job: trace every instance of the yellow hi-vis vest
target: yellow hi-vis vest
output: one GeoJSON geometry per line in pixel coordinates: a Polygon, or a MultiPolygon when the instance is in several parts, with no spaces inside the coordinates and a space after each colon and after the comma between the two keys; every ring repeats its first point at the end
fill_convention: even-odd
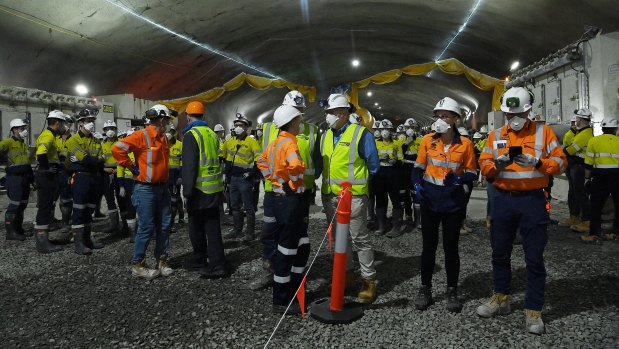
{"type": "Polygon", "coordinates": [[[116,169],[117,167],[117,162],[113,156],[112,155],[111,149],[114,144],[116,144],[117,140],[118,139],[113,138],[109,138],[101,144],[103,156],[105,160],[104,163],[104,167],[107,168],[111,168],[116,169]]]}
{"type": "Polygon", "coordinates": [[[217,136],[208,126],[197,126],[192,128],[188,131],[195,139],[198,146],[199,154],[199,169],[195,187],[206,194],[212,194],[224,191],[222,172],[218,157],[219,147],[217,136]]]}
{"type": "Polygon", "coordinates": [[[611,134],[604,134],[597,136],[590,139],[587,146],[587,150],[585,154],[585,164],[590,165],[595,169],[619,169],[619,137],[611,134]]]}
{"type": "Polygon", "coordinates": [[[338,194],[342,189],[341,182],[349,182],[353,185],[350,190],[353,195],[368,195],[368,184],[369,172],[364,159],[359,156],[358,148],[358,144],[365,127],[355,124],[350,124],[344,132],[337,144],[334,145],[334,138],[333,131],[329,129],[323,136],[321,143],[321,153],[323,161],[322,184],[321,192],[324,194],[338,194]]]}
{"type": "Polygon", "coordinates": [[[0,153],[6,154],[8,161],[8,167],[22,166],[27,165],[29,166],[31,162],[30,159],[30,151],[28,145],[22,140],[18,140],[12,137],[1,141],[0,144],[0,153]]]}
{"type": "MultiPolygon", "coordinates": [[[[315,167],[313,159],[314,147],[318,134],[318,127],[315,125],[304,121],[304,132],[296,136],[297,138],[297,143],[301,157],[301,158],[305,165],[304,182],[304,186],[306,190],[314,190],[315,186],[315,167]]],[[[264,149],[277,138],[279,130],[273,122],[263,124],[262,149],[264,149]]],[[[273,190],[270,181],[265,181],[265,191],[269,192],[273,190]]]]}
{"type": "Polygon", "coordinates": [[[588,127],[583,129],[576,134],[571,144],[565,149],[568,154],[572,156],[576,156],[584,159],[587,151],[587,145],[590,139],[593,138],[593,132],[592,128],[588,127]]]}
{"type": "Polygon", "coordinates": [[[182,165],[182,142],[178,140],[176,140],[174,144],[170,147],[170,153],[169,168],[172,169],[180,169],[182,165]]]}

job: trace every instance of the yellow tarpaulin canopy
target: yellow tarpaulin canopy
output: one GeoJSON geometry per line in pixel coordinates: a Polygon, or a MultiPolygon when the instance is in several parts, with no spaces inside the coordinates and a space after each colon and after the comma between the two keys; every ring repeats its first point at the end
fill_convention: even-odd
{"type": "Polygon", "coordinates": [[[248,74],[244,73],[240,73],[239,75],[227,82],[222,86],[213,88],[209,90],[193,96],[170,100],[163,100],[158,102],[180,113],[184,111],[188,103],[195,100],[205,103],[211,103],[220,98],[223,94],[237,89],[245,83],[255,89],[262,90],[266,90],[272,87],[279,88],[287,88],[291,90],[297,90],[309,97],[310,102],[315,102],[316,92],[315,87],[291,83],[287,81],[279,79],[272,79],[248,74]]]}

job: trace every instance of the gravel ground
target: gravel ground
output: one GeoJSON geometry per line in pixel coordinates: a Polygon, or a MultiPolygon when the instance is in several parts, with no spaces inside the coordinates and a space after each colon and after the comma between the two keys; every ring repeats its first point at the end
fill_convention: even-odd
{"type": "MultiPolygon", "coordinates": [[[[171,236],[171,263],[176,272],[170,277],[147,282],[132,278],[129,269],[132,246],[125,240],[108,242],[105,248],[88,257],[74,255],[71,244],[59,253],[43,256],[35,252],[33,238],[23,242],[5,242],[3,227],[0,245],[0,348],[255,348],[264,346],[280,317],[271,313],[271,290],[252,292],[247,285],[260,267],[261,246],[258,240],[248,244],[231,241],[226,242],[227,257],[234,273],[231,278],[223,280],[203,280],[181,268],[191,249],[184,227],[179,227],[179,232],[171,236]]],[[[397,239],[375,237],[379,296],[375,303],[366,307],[364,317],[352,324],[336,326],[319,323],[308,316],[304,318],[287,316],[273,338],[269,348],[557,348],[619,348],[619,243],[612,242],[601,245],[585,245],[577,242],[578,235],[552,225],[546,256],[548,275],[546,291],[547,301],[544,318],[547,325],[547,335],[537,336],[525,334],[523,308],[525,273],[522,249],[519,245],[514,248],[512,314],[494,319],[480,319],[474,312],[479,303],[491,294],[490,247],[482,221],[469,221],[474,232],[461,238],[460,248],[461,260],[460,291],[465,304],[461,314],[447,313],[444,299],[445,279],[442,250],[438,252],[434,291],[437,303],[424,312],[417,311],[412,304],[419,284],[420,234],[410,232],[397,239]]],[[[309,276],[308,287],[310,297],[319,298],[329,295],[331,261],[325,246],[309,276]]],[[[313,256],[326,230],[326,223],[319,207],[312,207],[310,236],[313,256]]],[[[566,209],[563,203],[554,203],[554,218],[563,217],[566,209]]],[[[99,240],[107,238],[100,233],[94,236],[99,240]]],[[[98,221],[98,227],[102,227],[106,221],[98,221]]]]}

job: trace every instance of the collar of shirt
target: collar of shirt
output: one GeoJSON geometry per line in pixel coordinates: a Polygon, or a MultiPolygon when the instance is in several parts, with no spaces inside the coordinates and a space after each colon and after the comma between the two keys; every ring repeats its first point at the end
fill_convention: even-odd
{"type": "Polygon", "coordinates": [[[295,143],[297,143],[297,137],[286,131],[280,131],[278,135],[278,137],[284,137],[289,138],[295,143]]]}
{"type": "Polygon", "coordinates": [[[201,126],[208,126],[207,122],[203,120],[196,120],[191,122],[183,128],[182,133],[184,134],[190,130],[191,128],[201,126]]]}
{"type": "Polygon", "coordinates": [[[17,138],[13,135],[10,137],[16,141],[20,142],[24,142],[24,141],[23,139],[19,139],[17,138]]]}
{"type": "Polygon", "coordinates": [[[88,135],[88,136],[84,134],[80,129],[78,132],[78,133],[80,137],[84,138],[88,138],[92,137],[92,134],[88,135]]]}
{"type": "Polygon", "coordinates": [[[145,129],[149,137],[152,141],[151,147],[156,147],[156,143],[159,142],[163,144],[166,144],[167,139],[165,135],[166,134],[159,134],[157,131],[156,127],[152,125],[148,125],[145,129]]]}
{"type": "Polygon", "coordinates": [[[47,128],[55,137],[57,134],[57,132],[52,129],[52,128],[48,126],[47,128]]]}

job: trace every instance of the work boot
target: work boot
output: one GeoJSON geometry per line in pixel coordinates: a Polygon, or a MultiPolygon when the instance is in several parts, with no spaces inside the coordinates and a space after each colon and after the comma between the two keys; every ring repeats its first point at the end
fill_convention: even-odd
{"type": "Polygon", "coordinates": [[[85,225],[84,230],[84,242],[85,246],[86,246],[92,250],[93,249],[101,249],[105,246],[101,243],[95,242],[93,241],[91,236],[92,232],[92,226],[90,225],[85,225]]]}
{"type": "Polygon", "coordinates": [[[32,236],[32,230],[31,230],[27,232],[23,229],[24,213],[23,211],[16,214],[16,216],[14,226],[15,231],[22,235],[27,236],[25,237],[32,236]]]}
{"type": "Polygon", "coordinates": [[[393,209],[392,224],[392,229],[385,235],[389,238],[395,238],[400,236],[403,234],[403,230],[401,225],[401,221],[403,214],[403,210],[401,209],[395,209],[394,211],[393,209]]]}
{"type": "Polygon", "coordinates": [[[382,235],[385,234],[386,230],[386,209],[384,208],[377,208],[376,211],[377,220],[378,224],[378,229],[374,232],[378,235],[382,235]]]}
{"type": "Polygon", "coordinates": [[[61,251],[62,248],[50,242],[48,238],[48,231],[44,229],[37,229],[35,233],[35,238],[36,248],[38,252],[43,253],[51,253],[61,251]]]}
{"type": "Polygon", "coordinates": [[[134,243],[137,229],[137,222],[135,218],[133,219],[128,219],[127,222],[127,226],[129,231],[130,237],[129,243],[134,243]]]}
{"type": "Polygon", "coordinates": [[[545,327],[541,315],[542,315],[541,311],[537,311],[528,309],[525,309],[525,319],[527,331],[532,334],[540,335],[545,333],[545,327]]]}
{"type": "Polygon", "coordinates": [[[147,280],[152,280],[160,276],[160,271],[155,269],[150,269],[147,267],[144,258],[140,261],[132,264],[131,268],[132,270],[132,274],[134,277],[143,278],[147,280]]]}
{"type": "Polygon", "coordinates": [[[558,223],[558,226],[563,227],[569,227],[573,225],[575,225],[579,223],[579,217],[570,215],[570,217],[558,223]]]}
{"type": "Polygon", "coordinates": [[[103,232],[103,233],[108,234],[118,234],[119,232],[119,217],[117,211],[113,211],[108,214],[110,220],[110,224],[103,232]]]}
{"type": "Polygon", "coordinates": [[[584,236],[580,236],[581,242],[588,243],[601,243],[602,241],[600,237],[596,235],[588,235],[584,236]]]}
{"type": "Polygon", "coordinates": [[[273,280],[273,266],[271,261],[266,259],[262,259],[262,266],[261,271],[258,275],[250,284],[250,289],[256,291],[254,290],[259,290],[264,289],[272,285],[274,281],[273,280]]]}
{"type": "Polygon", "coordinates": [[[577,224],[573,225],[570,226],[570,229],[575,232],[580,233],[585,233],[589,232],[590,226],[590,221],[586,220],[588,221],[583,221],[577,224]]]}
{"type": "Polygon", "coordinates": [[[61,232],[67,234],[70,232],[71,225],[70,223],[72,211],[72,207],[63,205],[61,205],[60,208],[61,213],[62,217],[62,225],[61,232]]]}
{"type": "Polygon", "coordinates": [[[345,289],[348,290],[355,288],[356,284],[356,276],[353,270],[346,270],[345,281],[345,289]]]}
{"type": "Polygon", "coordinates": [[[420,286],[417,296],[414,303],[417,310],[425,310],[434,303],[433,297],[432,296],[432,292],[430,287],[423,285],[420,286]]]}
{"type": "Polygon", "coordinates": [[[367,304],[373,303],[376,298],[376,279],[365,279],[364,277],[362,287],[358,295],[357,300],[358,303],[367,304]]]}
{"type": "Polygon", "coordinates": [[[509,295],[501,293],[494,293],[490,299],[486,302],[479,306],[476,311],[478,315],[485,318],[489,318],[498,315],[506,315],[510,313],[511,309],[509,301],[509,295]]]}
{"type": "Polygon", "coordinates": [[[255,213],[251,213],[253,214],[247,214],[247,225],[246,229],[245,234],[242,240],[244,242],[250,242],[254,240],[255,234],[255,213]]]}
{"type": "Polygon", "coordinates": [[[459,299],[458,298],[457,288],[455,287],[448,287],[447,290],[446,295],[447,301],[446,305],[446,309],[451,312],[458,313],[462,310],[462,305],[459,299]]]}
{"type": "Polygon", "coordinates": [[[6,213],[5,218],[6,240],[22,241],[26,240],[26,236],[22,234],[20,234],[19,230],[18,232],[15,226],[16,220],[16,216],[17,215],[13,214],[6,213]]]}
{"type": "Polygon", "coordinates": [[[231,239],[237,238],[241,236],[242,235],[243,223],[244,220],[242,211],[238,210],[239,211],[235,210],[233,212],[233,228],[229,233],[224,236],[224,238],[231,239]]]}
{"type": "Polygon", "coordinates": [[[467,235],[471,233],[472,231],[472,229],[466,225],[466,220],[464,220],[461,227],[460,234],[461,235],[467,235]]]}
{"type": "Polygon", "coordinates": [[[608,233],[604,235],[604,239],[608,241],[611,241],[616,239],[617,238],[617,234],[613,233],[608,233]]]}
{"type": "Polygon", "coordinates": [[[92,249],[86,245],[85,240],[85,228],[75,228],[74,230],[73,228],[75,253],[79,255],[88,255],[92,254],[92,249]]]}
{"type": "Polygon", "coordinates": [[[169,265],[168,261],[166,257],[160,257],[158,261],[157,269],[160,273],[162,276],[166,277],[170,276],[173,272],[173,270],[169,265]]]}

